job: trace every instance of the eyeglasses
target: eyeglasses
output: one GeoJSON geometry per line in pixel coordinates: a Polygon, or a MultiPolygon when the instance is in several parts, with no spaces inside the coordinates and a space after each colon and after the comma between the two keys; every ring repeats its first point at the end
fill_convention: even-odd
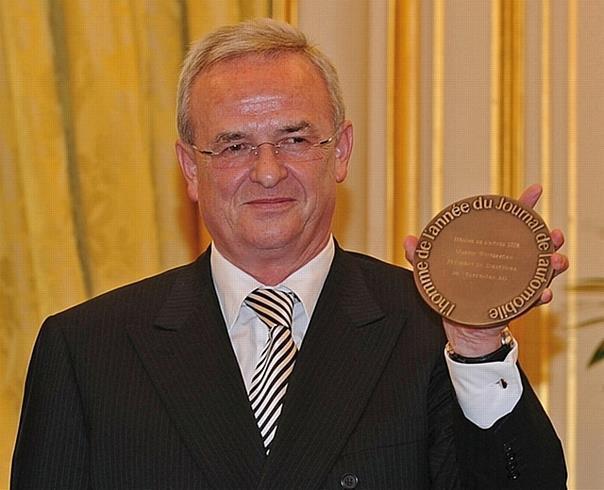
{"type": "Polygon", "coordinates": [[[246,166],[252,163],[259,155],[261,145],[271,145],[274,156],[278,161],[291,163],[315,161],[325,157],[325,149],[336,137],[337,132],[328,138],[320,141],[314,142],[303,136],[288,136],[276,142],[265,142],[255,145],[247,142],[227,143],[212,150],[208,149],[202,150],[192,143],[191,146],[194,150],[209,158],[212,165],[218,168],[233,168],[246,166]]]}

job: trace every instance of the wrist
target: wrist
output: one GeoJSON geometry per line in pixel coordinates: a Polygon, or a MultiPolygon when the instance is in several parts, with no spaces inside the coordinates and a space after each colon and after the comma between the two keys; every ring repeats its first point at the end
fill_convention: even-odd
{"type": "Polygon", "coordinates": [[[492,351],[486,354],[478,356],[466,356],[456,353],[450,342],[447,342],[446,347],[446,351],[449,358],[456,362],[467,364],[476,364],[490,362],[500,362],[504,360],[512,349],[514,345],[514,340],[509,329],[506,326],[500,333],[499,342],[492,351]]]}

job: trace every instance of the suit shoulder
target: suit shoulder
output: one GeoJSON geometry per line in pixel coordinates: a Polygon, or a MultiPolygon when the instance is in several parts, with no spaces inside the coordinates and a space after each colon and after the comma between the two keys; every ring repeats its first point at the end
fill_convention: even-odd
{"type": "Polygon", "coordinates": [[[356,252],[345,252],[346,259],[352,267],[360,271],[363,277],[365,283],[373,293],[377,302],[383,304],[393,304],[406,305],[407,307],[420,305],[423,310],[422,301],[418,301],[419,297],[413,278],[413,273],[409,270],[399,266],[391,264],[371,256],[356,252]]]}
{"type": "Polygon", "coordinates": [[[344,252],[344,261],[348,263],[347,271],[355,270],[360,272],[364,285],[368,293],[385,314],[406,319],[408,326],[407,332],[415,339],[421,338],[426,340],[435,353],[439,356],[444,345],[444,334],[440,318],[422,299],[415,284],[412,271],[361,253],[353,252],[344,252]],[[426,335],[428,331],[433,333],[430,335],[426,335]]]}
{"type": "Polygon", "coordinates": [[[405,282],[412,281],[412,271],[408,269],[389,263],[369,255],[357,252],[347,251],[346,253],[365,273],[379,275],[398,279],[405,282]]]}
{"type": "Polygon", "coordinates": [[[118,318],[123,321],[140,320],[146,317],[150,318],[154,316],[175,284],[196,273],[198,270],[196,262],[174,268],[106,292],[49,317],[50,323],[77,324],[95,319],[102,319],[106,322],[112,318],[118,318]]]}

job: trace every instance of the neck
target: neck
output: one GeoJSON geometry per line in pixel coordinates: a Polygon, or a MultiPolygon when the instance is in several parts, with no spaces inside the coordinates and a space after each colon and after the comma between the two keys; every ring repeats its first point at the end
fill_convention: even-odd
{"type": "Polygon", "coordinates": [[[272,249],[268,250],[255,250],[251,253],[241,254],[233,254],[227,249],[217,246],[221,254],[231,263],[253,277],[258,281],[267,286],[274,286],[279,284],[318,255],[324,249],[331,237],[329,234],[324,240],[313,247],[308,247],[301,251],[295,250],[272,249]]]}

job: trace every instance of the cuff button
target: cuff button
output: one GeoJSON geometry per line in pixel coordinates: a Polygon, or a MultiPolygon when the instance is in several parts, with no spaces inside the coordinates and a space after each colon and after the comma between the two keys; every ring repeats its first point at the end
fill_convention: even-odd
{"type": "Polygon", "coordinates": [[[345,473],[347,474],[342,475],[340,482],[342,488],[345,489],[353,489],[357,487],[358,483],[358,478],[355,474],[349,473],[345,473]]]}

